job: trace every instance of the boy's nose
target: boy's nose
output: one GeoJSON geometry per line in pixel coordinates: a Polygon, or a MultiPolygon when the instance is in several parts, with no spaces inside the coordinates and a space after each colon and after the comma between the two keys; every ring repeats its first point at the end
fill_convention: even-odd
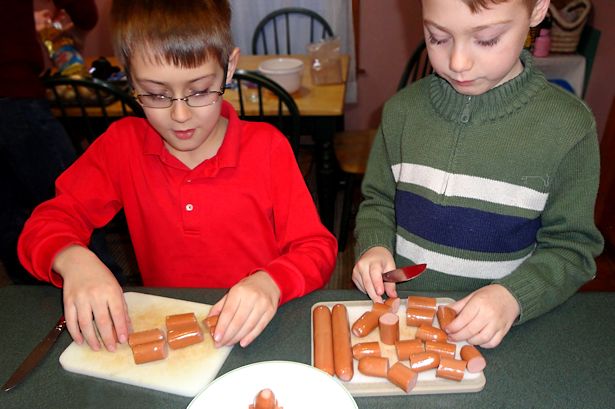
{"type": "Polygon", "coordinates": [[[458,45],[454,45],[451,52],[449,64],[449,68],[454,72],[460,73],[469,70],[472,66],[472,60],[467,50],[462,47],[458,45]]]}
{"type": "Polygon", "coordinates": [[[174,121],[179,122],[184,122],[191,118],[192,113],[189,107],[185,101],[175,100],[171,108],[171,116],[174,121]]]}

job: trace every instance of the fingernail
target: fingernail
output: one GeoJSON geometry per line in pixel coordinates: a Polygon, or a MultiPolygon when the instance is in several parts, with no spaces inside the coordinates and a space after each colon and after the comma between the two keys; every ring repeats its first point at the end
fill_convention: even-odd
{"type": "Polygon", "coordinates": [[[221,339],[221,335],[217,333],[215,334],[214,335],[214,340],[217,342],[215,343],[219,343],[219,342],[221,339]]]}
{"type": "Polygon", "coordinates": [[[127,337],[123,334],[119,336],[119,342],[123,344],[127,342],[127,337]]]}

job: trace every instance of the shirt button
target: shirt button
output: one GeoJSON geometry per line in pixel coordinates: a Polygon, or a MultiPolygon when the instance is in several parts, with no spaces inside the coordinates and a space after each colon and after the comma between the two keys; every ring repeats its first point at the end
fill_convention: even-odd
{"type": "Polygon", "coordinates": [[[193,210],[193,208],[194,208],[192,204],[188,203],[190,204],[186,204],[185,208],[187,212],[188,210],[189,212],[193,210]]]}

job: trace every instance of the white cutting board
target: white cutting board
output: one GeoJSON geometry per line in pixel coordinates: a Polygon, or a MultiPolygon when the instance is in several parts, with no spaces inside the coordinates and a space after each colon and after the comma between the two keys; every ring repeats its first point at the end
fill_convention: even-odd
{"type": "Polygon", "coordinates": [[[118,345],[116,352],[109,352],[102,348],[99,352],[92,351],[85,342],[82,346],[72,342],[58,359],[65,370],[76,373],[129,384],[189,397],[193,397],[216,377],[219,370],[233,347],[214,348],[213,341],[207,328],[202,325],[202,319],[206,317],[211,305],[133,292],[126,292],[125,297],[134,332],[154,328],[161,328],[166,334],[165,317],[169,315],[194,312],[205,336],[203,342],[180,349],[174,350],[169,348],[167,359],[138,365],[134,363],[131,348],[126,344],[118,345]]]}

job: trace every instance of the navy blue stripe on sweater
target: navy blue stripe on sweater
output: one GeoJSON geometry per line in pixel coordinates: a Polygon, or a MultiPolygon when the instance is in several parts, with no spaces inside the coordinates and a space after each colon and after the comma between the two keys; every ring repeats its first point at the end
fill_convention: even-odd
{"type": "Polygon", "coordinates": [[[501,253],[510,253],[522,250],[535,243],[536,233],[540,226],[540,218],[533,219],[497,214],[480,210],[462,207],[438,205],[423,197],[410,192],[398,190],[395,198],[397,224],[409,232],[431,242],[455,248],[480,252],[501,253]]]}

